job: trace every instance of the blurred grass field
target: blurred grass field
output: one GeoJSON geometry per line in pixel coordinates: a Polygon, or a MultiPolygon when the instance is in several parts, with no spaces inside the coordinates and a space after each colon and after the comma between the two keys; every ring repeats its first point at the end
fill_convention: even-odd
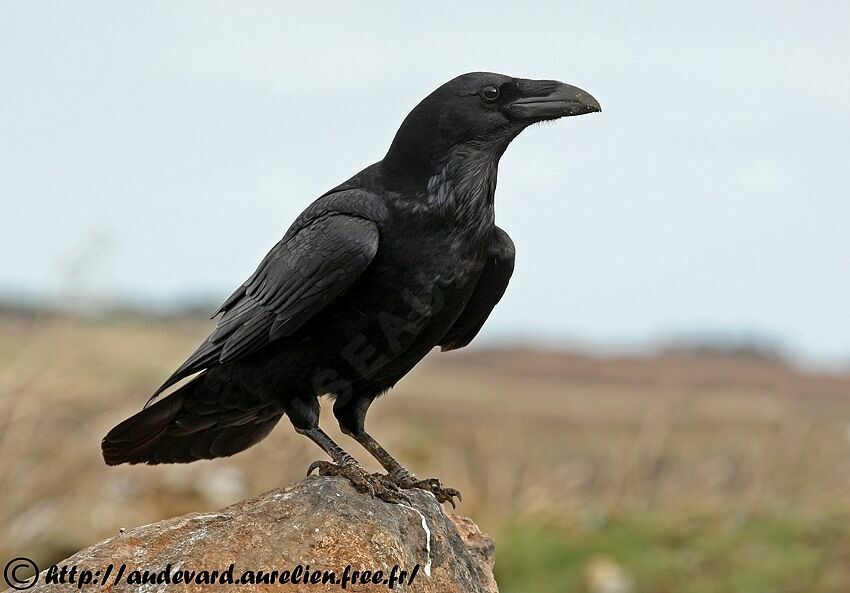
{"type": "MultiPolygon", "coordinates": [[[[775,360],[744,356],[666,354],[643,358],[599,359],[568,353],[522,349],[433,354],[370,410],[369,431],[421,477],[436,475],[465,494],[460,510],[497,539],[496,577],[505,593],[750,592],[848,592],[850,582],[850,376],[800,373],[775,360]]],[[[106,468],[100,457],[99,441],[111,426],[140,408],[156,385],[202,340],[210,324],[195,320],[114,319],[97,322],[60,317],[2,316],[0,328],[0,560],[26,554],[43,566],[118,531],[178,514],[215,508],[301,478],[309,462],[322,456],[316,447],[290,429],[286,420],[261,444],[232,458],[175,466],[106,468]]],[[[379,469],[354,442],[340,434],[327,408],[322,426],[370,469],[379,469]]]]}

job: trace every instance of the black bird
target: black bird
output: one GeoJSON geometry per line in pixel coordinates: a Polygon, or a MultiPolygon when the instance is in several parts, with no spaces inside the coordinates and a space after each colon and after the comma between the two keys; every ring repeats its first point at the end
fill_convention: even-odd
{"type": "Polygon", "coordinates": [[[506,232],[494,224],[494,197],[499,159],[511,141],[531,123],[601,111],[601,107],[587,91],[555,81],[519,79],[495,73],[466,73],[444,84],[419,103],[404,120],[384,158],[317,199],[300,215],[251,276],[220,306],[218,323],[209,337],[158,389],[143,410],[113,428],[101,442],[105,463],[180,463],[232,455],[261,441],[286,414],[298,432],[312,439],[334,462],[315,461],[307,472],[347,476],[361,492],[369,491],[391,502],[407,498],[400,489],[423,488],[433,492],[442,503],[460,494],[435,479],[417,480],[364,430],[365,415],[374,400],[392,387],[436,345],[445,351],[465,347],[476,335],[505,291],[514,266],[514,245],[506,232]],[[384,466],[387,475],[368,474],[318,426],[320,395],[334,397],[333,412],[343,432],[355,439],[384,466]],[[193,375],[190,381],[158,400],[164,390],[193,375]]]}

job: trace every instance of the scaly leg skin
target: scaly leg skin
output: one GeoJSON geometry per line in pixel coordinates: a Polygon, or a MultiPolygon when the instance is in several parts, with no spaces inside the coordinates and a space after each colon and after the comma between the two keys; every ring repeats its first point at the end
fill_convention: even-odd
{"type": "Polygon", "coordinates": [[[403,502],[409,504],[410,500],[400,489],[397,485],[386,477],[378,474],[370,474],[365,470],[347,453],[319,428],[298,431],[311,439],[325,451],[335,462],[315,461],[309,467],[307,473],[308,477],[316,468],[321,476],[342,476],[348,479],[359,493],[369,492],[371,496],[379,498],[387,502],[394,503],[403,502]]]}
{"type": "Polygon", "coordinates": [[[399,463],[373,438],[363,430],[355,432],[347,430],[343,426],[343,431],[356,440],[379,461],[388,473],[385,478],[400,489],[411,489],[416,488],[431,492],[440,503],[448,502],[456,509],[455,498],[462,502],[461,492],[453,488],[444,487],[438,479],[434,478],[419,480],[399,463]]]}

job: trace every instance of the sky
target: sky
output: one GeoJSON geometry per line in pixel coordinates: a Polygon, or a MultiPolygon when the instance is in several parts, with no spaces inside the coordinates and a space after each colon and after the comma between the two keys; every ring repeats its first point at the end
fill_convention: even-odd
{"type": "Polygon", "coordinates": [[[223,299],[246,278],[299,212],[319,195],[383,156],[401,120],[418,101],[443,82],[466,71],[488,70],[526,78],[554,78],[582,87],[600,99],[604,112],[527,129],[501,160],[496,202],[497,222],[511,234],[517,247],[517,267],[508,291],[482,333],[481,344],[523,338],[616,351],[684,335],[751,336],[775,340],[806,364],[831,365],[850,362],[850,76],[850,4],[837,2],[464,2],[391,3],[387,2],[50,2],[6,0],[0,4],[0,293],[57,301],[129,301],[160,305],[196,298],[223,299]]]}

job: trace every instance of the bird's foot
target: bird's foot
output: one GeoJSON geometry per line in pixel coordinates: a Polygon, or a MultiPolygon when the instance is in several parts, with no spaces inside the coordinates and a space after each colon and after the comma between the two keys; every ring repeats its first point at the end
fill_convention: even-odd
{"type": "Polygon", "coordinates": [[[453,508],[457,508],[454,499],[457,498],[458,502],[462,501],[462,494],[456,489],[443,486],[439,479],[433,478],[420,480],[408,472],[395,475],[391,474],[386,477],[402,489],[419,489],[431,492],[440,503],[449,502],[453,508]]]}
{"type": "Polygon", "coordinates": [[[410,500],[406,494],[402,492],[399,486],[382,474],[371,474],[355,462],[339,464],[326,461],[314,461],[309,467],[307,472],[308,476],[317,469],[320,476],[342,476],[348,479],[359,493],[366,493],[390,503],[402,503],[410,504],[410,500]]]}

